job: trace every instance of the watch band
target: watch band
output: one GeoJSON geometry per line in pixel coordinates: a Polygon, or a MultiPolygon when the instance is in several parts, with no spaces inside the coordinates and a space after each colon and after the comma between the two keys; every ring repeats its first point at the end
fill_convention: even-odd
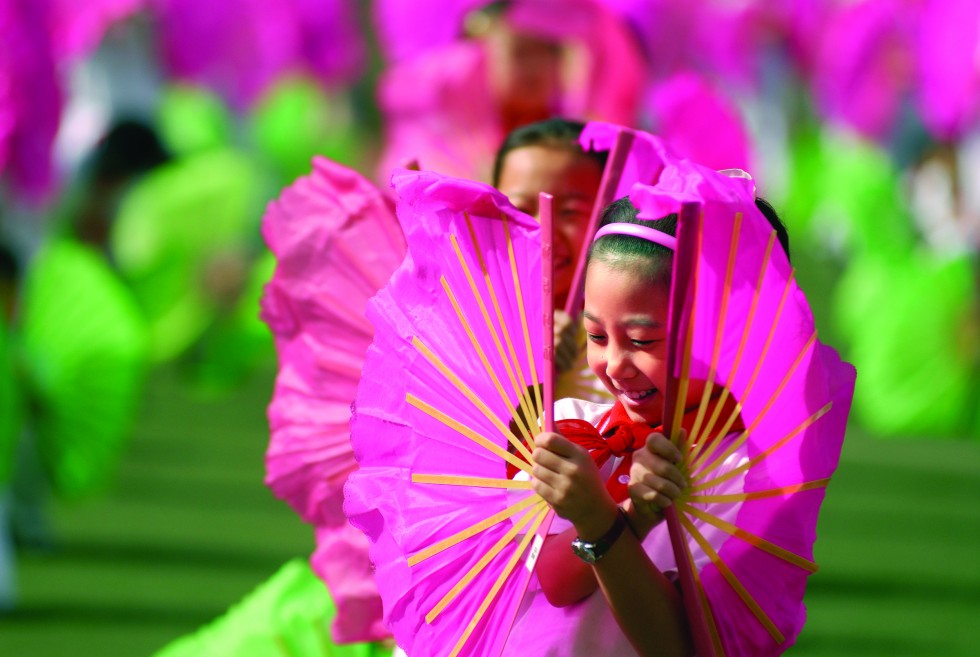
{"type": "Polygon", "coordinates": [[[597,562],[608,552],[627,526],[626,514],[621,507],[617,507],[618,511],[612,526],[603,536],[592,542],[585,541],[577,536],[571,543],[572,551],[582,560],[590,564],[597,562]]]}

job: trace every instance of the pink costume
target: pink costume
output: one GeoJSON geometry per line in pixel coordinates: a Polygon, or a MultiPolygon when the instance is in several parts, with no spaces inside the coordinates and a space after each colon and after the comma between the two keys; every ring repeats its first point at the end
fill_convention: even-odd
{"type": "MultiPolygon", "coordinates": [[[[488,181],[493,157],[506,132],[489,72],[488,47],[484,41],[455,38],[424,49],[410,37],[414,22],[395,26],[391,11],[381,17],[381,32],[395,41],[388,50],[403,57],[384,73],[379,84],[379,103],[386,121],[386,143],[378,169],[378,179],[386,180],[392,169],[416,158],[423,168],[470,179],[488,181]]],[[[564,77],[560,98],[552,99],[551,113],[572,118],[606,120],[630,125],[635,120],[645,70],[639,48],[623,21],[594,0],[519,0],[506,11],[505,19],[515,32],[577,48],[587,63],[573,67],[576,75],[564,77]]],[[[460,21],[468,9],[480,3],[447,3],[443,22],[460,21]]],[[[436,32],[441,35],[460,34],[461,27],[443,24],[436,32]]],[[[425,14],[415,19],[425,21],[425,14]]]]}

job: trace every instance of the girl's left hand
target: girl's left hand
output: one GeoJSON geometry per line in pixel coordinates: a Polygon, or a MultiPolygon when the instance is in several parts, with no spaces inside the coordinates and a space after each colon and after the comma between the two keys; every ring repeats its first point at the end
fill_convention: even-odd
{"type": "Polygon", "coordinates": [[[615,502],[606,490],[597,467],[586,450],[557,433],[542,433],[535,438],[536,447],[533,452],[532,487],[555,511],[557,515],[571,522],[582,538],[597,538],[607,531],[617,512],[615,502]]]}

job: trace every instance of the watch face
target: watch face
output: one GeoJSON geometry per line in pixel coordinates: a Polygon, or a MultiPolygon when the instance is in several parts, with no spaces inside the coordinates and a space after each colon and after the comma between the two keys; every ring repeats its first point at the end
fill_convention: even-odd
{"type": "Polygon", "coordinates": [[[580,538],[576,538],[571,542],[571,547],[575,555],[587,563],[591,564],[597,562],[597,557],[594,551],[594,545],[581,540],[580,538]]]}

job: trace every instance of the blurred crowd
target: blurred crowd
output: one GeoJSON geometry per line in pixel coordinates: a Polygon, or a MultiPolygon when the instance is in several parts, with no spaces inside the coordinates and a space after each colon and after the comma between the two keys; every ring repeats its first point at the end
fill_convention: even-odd
{"type": "Polygon", "coordinates": [[[52,495],[71,500],[105,488],[133,426],[145,377],[154,367],[171,364],[202,394],[222,394],[276,358],[267,328],[258,321],[258,299],[275,266],[258,230],[265,205],[321,155],[359,171],[385,189],[392,167],[412,165],[489,183],[495,152],[512,128],[553,116],[631,125],[659,134],[681,155],[718,169],[749,170],[789,227],[803,284],[812,281],[819,326],[859,369],[854,419],[871,433],[885,437],[980,437],[980,21],[980,0],[370,0],[0,0],[0,480],[0,556],[0,609],[14,604],[13,545],[40,546],[51,540],[43,509],[52,495]]]}

